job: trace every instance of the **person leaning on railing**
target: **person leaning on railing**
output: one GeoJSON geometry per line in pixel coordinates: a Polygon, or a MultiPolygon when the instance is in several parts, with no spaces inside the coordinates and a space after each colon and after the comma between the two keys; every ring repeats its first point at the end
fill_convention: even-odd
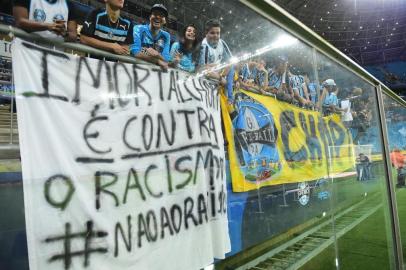
{"type": "Polygon", "coordinates": [[[143,25],[138,25],[134,26],[133,37],[134,43],[130,47],[130,51],[132,55],[140,59],[159,65],[162,69],[167,70],[170,57],[169,50],[170,52],[170,34],[162,29],[166,23],[166,19],[168,16],[168,12],[165,6],[161,4],[154,4],[151,9],[151,13],[149,19],[149,24],[143,25]]]}
{"type": "Polygon", "coordinates": [[[71,41],[75,41],[77,36],[76,27],[77,27],[74,8],[71,2],[67,0],[14,0],[13,5],[13,15],[16,22],[16,26],[28,32],[35,32],[39,35],[45,38],[57,39],[71,41]]]}
{"type": "Polygon", "coordinates": [[[232,54],[226,42],[221,37],[221,25],[219,21],[215,19],[210,19],[205,24],[205,37],[201,44],[198,65],[198,70],[202,72],[206,72],[207,77],[218,80],[225,88],[229,103],[233,101],[234,66],[228,66],[220,70],[218,67],[222,64],[229,62],[231,60],[232,54]]]}
{"type": "Polygon", "coordinates": [[[130,54],[129,45],[133,43],[133,25],[129,20],[125,19],[120,16],[120,10],[123,8],[124,0],[105,0],[106,4],[106,8],[93,10],[88,14],[81,30],[80,40],[83,44],[114,53],[122,55],[126,55],[130,54]]]}
{"type": "Polygon", "coordinates": [[[296,75],[292,73],[288,72],[289,82],[289,86],[292,90],[294,99],[299,103],[299,106],[304,107],[313,107],[313,105],[310,99],[307,87],[305,81],[304,77],[301,75],[296,75]]]}
{"type": "Polygon", "coordinates": [[[319,102],[319,108],[322,108],[323,112],[324,117],[333,113],[341,112],[342,110],[339,106],[339,104],[336,91],[337,91],[337,87],[335,81],[332,79],[326,79],[322,84],[323,89],[322,92],[319,102]]]}
{"type": "Polygon", "coordinates": [[[239,69],[238,78],[239,87],[244,88],[242,89],[258,92],[256,93],[267,94],[266,90],[268,83],[268,73],[266,69],[266,64],[264,60],[260,59],[255,59],[247,61],[249,62],[243,64],[239,69]]]}
{"type": "Polygon", "coordinates": [[[293,93],[291,89],[288,84],[288,62],[287,58],[283,56],[279,56],[276,60],[276,62],[273,69],[268,72],[268,86],[266,91],[276,95],[276,99],[287,102],[292,102],[293,98],[293,93]]]}
{"type": "Polygon", "coordinates": [[[196,26],[193,24],[189,24],[183,29],[182,36],[178,42],[174,42],[171,47],[170,54],[171,58],[170,62],[170,66],[186,71],[191,73],[195,71],[196,65],[194,58],[194,54],[197,50],[199,43],[196,26]]]}

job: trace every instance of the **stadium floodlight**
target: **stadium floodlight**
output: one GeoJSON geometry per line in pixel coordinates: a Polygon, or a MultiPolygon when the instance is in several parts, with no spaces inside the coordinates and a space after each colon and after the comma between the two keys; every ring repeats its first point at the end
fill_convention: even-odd
{"type": "Polygon", "coordinates": [[[285,34],[283,35],[278,36],[276,40],[272,43],[272,47],[275,49],[277,48],[281,48],[288,47],[296,43],[297,43],[298,40],[292,36],[290,35],[285,34]]]}

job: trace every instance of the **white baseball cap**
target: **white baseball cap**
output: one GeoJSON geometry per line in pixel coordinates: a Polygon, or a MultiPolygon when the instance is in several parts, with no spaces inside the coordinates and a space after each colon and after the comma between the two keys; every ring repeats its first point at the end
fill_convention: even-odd
{"type": "Polygon", "coordinates": [[[332,79],[328,79],[324,81],[323,84],[325,86],[336,86],[336,84],[334,80],[332,79]]]}

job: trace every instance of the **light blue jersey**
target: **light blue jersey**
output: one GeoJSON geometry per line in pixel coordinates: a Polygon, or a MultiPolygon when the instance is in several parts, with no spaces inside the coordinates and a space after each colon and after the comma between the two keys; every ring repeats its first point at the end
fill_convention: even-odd
{"type": "Polygon", "coordinates": [[[254,67],[250,68],[248,63],[244,65],[240,71],[239,76],[240,79],[244,82],[249,80],[253,80],[254,81],[257,76],[258,71],[256,67],[254,67]]]}
{"type": "Polygon", "coordinates": [[[303,89],[304,77],[300,75],[293,75],[289,77],[289,84],[291,88],[292,88],[294,92],[297,92],[300,96],[304,98],[304,91],[303,89]]]}
{"type": "Polygon", "coordinates": [[[335,93],[333,92],[329,93],[328,93],[325,98],[323,102],[323,106],[327,106],[332,105],[338,106],[338,99],[335,93]]]}
{"type": "Polygon", "coordinates": [[[195,63],[193,60],[192,53],[184,50],[182,44],[178,43],[180,42],[174,42],[172,46],[170,52],[170,61],[173,61],[173,59],[176,53],[180,53],[183,55],[182,56],[179,63],[178,64],[178,68],[188,72],[194,72],[195,70],[195,63]]]}
{"type": "Polygon", "coordinates": [[[154,37],[151,32],[149,25],[134,25],[133,35],[134,43],[130,46],[130,50],[132,55],[136,55],[141,52],[143,48],[153,48],[161,54],[165,61],[169,62],[170,58],[169,52],[170,48],[170,34],[163,30],[159,30],[158,34],[154,37]]]}
{"type": "Polygon", "coordinates": [[[200,52],[198,64],[199,66],[203,66],[209,64],[219,64],[227,62],[232,56],[231,52],[226,43],[221,39],[219,41],[216,45],[210,44],[208,43],[206,39],[205,38],[202,42],[200,52]]]}

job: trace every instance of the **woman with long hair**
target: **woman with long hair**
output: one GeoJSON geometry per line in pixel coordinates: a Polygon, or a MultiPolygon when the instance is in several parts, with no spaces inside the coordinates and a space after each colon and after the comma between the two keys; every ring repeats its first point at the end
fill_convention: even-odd
{"type": "Polygon", "coordinates": [[[173,43],[170,52],[171,59],[170,66],[189,72],[194,72],[196,66],[193,55],[195,53],[198,46],[197,30],[194,24],[190,24],[185,27],[181,38],[179,42],[173,43]]]}

